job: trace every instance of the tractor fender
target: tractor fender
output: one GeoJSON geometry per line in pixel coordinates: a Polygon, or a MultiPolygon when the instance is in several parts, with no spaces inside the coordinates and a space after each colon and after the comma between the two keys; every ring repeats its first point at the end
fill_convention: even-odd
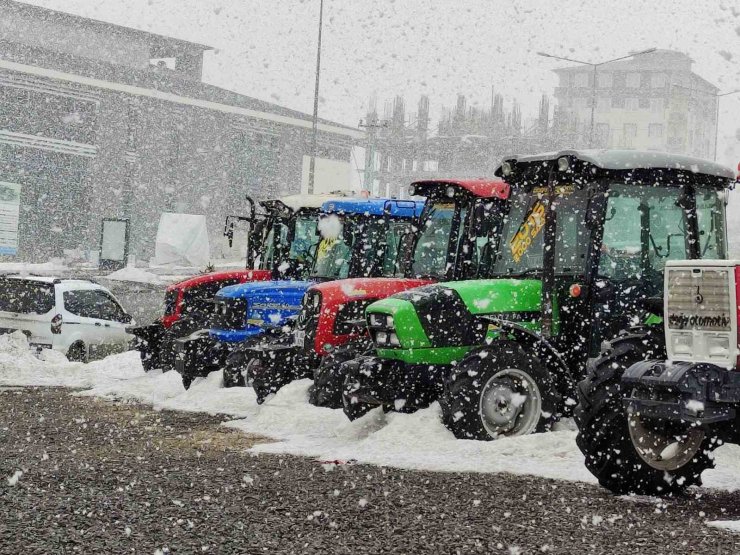
{"type": "Polygon", "coordinates": [[[573,405],[566,400],[576,400],[576,389],[577,381],[555,346],[539,333],[514,322],[499,319],[494,316],[483,319],[496,325],[502,331],[502,335],[507,335],[522,346],[527,351],[534,352],[537,356],[546,366],[548,370],[555,378],[559,392],[566,401],[566,409],[570,410],[573,405]]]}

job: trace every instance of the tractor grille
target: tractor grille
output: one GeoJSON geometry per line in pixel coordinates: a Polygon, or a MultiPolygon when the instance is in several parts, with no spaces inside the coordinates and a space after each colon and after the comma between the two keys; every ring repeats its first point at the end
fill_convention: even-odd
{"type": "Polygon", "coordinates": [[[246,299],[224,298],[216,298],[214,302],[213,319],[211,323],[212,327],[219,329],[242,329],[246,326],[247,312],[248,305],[246,299]]]}
{"type": "Polygon", "coordinates": [[[345,303],[339,308],[334,326],[334,333],[337,335],[344,335],[361,332],[365,329],[365,308],[376,299],[362,299],[364,300],[350,301],[345,303]]]}
{"type": "Polygon", "coordinates": [[[668,268],[667,285],[667,307],[666,313],[669,329],[686,330],[729,331],[731,327],[731,318],[732,310],[730,294],[730,271],[726,268],[706,268],[668,268]]]}

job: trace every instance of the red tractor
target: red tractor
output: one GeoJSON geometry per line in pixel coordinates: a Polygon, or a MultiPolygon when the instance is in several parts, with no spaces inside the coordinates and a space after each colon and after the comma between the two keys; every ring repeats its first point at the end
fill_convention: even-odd
{"type": "Polygon", "coordinates": [[[235,220],[249,222],[249,245],[246,258],[247,269],[205,273],[168,286],[165,292],[163,316],[151,324],[130,329],[137,339],[135,348],[140,351],[143,366],[146,371],[156,368],[170,369],[173,364],[172,342],[176,339],[209,326],[215,294],[224,287],[254,281],[264,281],[276,279],[295,279],[303,277],[310,264],[308,258],[310,251],[318,237],[317,226],[321,204],[342,195],[292,195],[276,200],[260,201],[263,213],[257,213],[253,199],[247,198],[250,208],[248,216],[227,216],[224,234],[232,241],[235,220]]]}
{"type": "Polygon", "coordinates": [[[318,284],[309,288],[304,296],[294,330],[233,355],[227,365],[239,367],[256,391],[258,403],[292,380],[308,377],[315,378],[310,397],[313,404],[335,408],[341,407],[341,391],[343,376],[339,375],[339,364],[366,352],[372,347],[365,330],[365,308],[374,301],[435,281],[444,280],[471,279],[481,274],[493,261],[499,229],[509,194],[509,186],[501,180],[435,180],[415,182],[411,187],[412,194],[427,198],[426,204],[414,232],[405,238],[399,247],[405,254],[400,276],[391,278],[358,278],[318,284]]]}

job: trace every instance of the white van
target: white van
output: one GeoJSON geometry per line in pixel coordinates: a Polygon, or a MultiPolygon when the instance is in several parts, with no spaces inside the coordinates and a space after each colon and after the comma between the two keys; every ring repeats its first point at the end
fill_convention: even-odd
{"type": "Polygon", "coordinates": [[[86,280],[14,275],[0,277],[0,333],[8,333],[17,330],[24,331],[32,347],[59,350],[71,360],[84,362],[127,350],[133,337],[126,332],[126,327],[135,323],[130,315],[124,310],[116,299],[105,287],[86,280]]]}

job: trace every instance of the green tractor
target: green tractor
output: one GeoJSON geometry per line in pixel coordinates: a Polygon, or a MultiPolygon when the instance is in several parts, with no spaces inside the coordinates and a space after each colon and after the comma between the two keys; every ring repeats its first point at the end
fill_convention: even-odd
{"type": "Polygon", "coordinates": [[[512,199],[503,225],[500,248],[489,279],[430,285],[401,293],[369,305],[366,313],[368,326],[377,354],[345,362],[344,405],[349,418],[359,417],[375,406],[410,412],[439,400],[445,425],[459,438],[486,440],[547,430],[562,416],[571,414],[576,401],[576,383],[584,374],[587,361],[600,352],[601,341],[637,324],[659,326],[663,271],[667,259],[726,258],[725,193],[736,177],[729,169],[707,161],[663,153],[632,151],[568,151],[505,160],[496,172],[512,186],[512,199]]]}

